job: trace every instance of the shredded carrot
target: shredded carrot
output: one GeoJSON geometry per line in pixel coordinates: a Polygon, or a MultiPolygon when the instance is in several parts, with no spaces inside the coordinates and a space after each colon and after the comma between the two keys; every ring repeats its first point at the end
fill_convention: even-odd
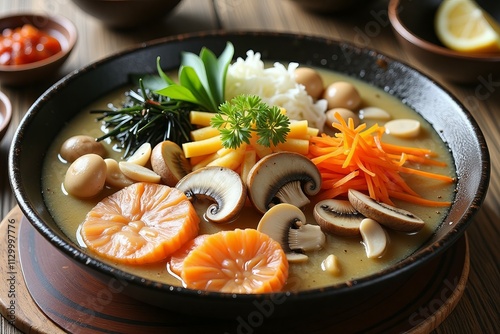
{"type": "Polygon", "coordinates": [[[431,150],[423,148],[401,146],[382,142],[382,136],[385,132],[385,128],[376,124],[367,129],[364,123],[355,128],[352,120],[344,121],[339,115],[335,115],[339,123],[332,124],[339,132],[332,136],[324,134],[310,139],[309,159],[319,168],[323,180],[322,189],[318,195],[318,199],[333,198],[339,196],[346,196],[349,189],[354,189],[368,192],[369,196],[380,201],[394,206],[393,199],[397,199],[420,205],[431,206],[450,206],[450,202],[425,199],[412,189],[404,179],[401,174],[414,175],[448,183],[454,183],[455,179],[449,176],[425,171],[411,167],[411,163],[441,167],[445,167],[447,163],[433,159],[438,155],[431,150]]]}

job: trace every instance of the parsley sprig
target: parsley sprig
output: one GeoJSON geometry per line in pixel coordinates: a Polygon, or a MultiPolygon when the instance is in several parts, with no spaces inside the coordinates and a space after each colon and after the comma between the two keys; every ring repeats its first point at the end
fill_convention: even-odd
{"type": "Polygon", "coordinates": [[[280,108],[276,106],[270,106],[263,102],[260,97],[253,95],[240,95],[220,105],[218,113],[211,120],[211,126],[217,128],[220,133],[223,146],[227,148],[231,148],[235,149],[244,143],[250,144],[250,140],[253,131],[258,135],[257,143],[267,147],[285,142],[289,129],[290,122],[287,116],[283,114],[280,108]]]}

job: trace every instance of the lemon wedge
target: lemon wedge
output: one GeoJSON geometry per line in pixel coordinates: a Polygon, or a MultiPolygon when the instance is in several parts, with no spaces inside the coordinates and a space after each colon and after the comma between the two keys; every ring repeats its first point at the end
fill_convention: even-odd
{"type": "Polygon", "coordinates": [[[496,22],[472,0],[444,0],[440,5],[437,11],[435,19],[435,30],[438,37],[443,44],[447,47],[454,50],[466,53],[475,53],[500,52],[500,25],[496,22]]]}

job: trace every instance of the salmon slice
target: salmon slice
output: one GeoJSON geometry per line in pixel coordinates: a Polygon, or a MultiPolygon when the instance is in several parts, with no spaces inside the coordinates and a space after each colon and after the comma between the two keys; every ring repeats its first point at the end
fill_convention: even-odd
{"type": "Polygon", "coordinates": [[[230,293],[267,293],[280,291],[285,284],[288,277],[288,263],[286,256],[279,243],[275,241],[265,234],[253,229],[237,229],[230,231],[223,231],[210,235],[198,246],[193,249],[186,257],[182,265],[181,278],[187,288],[230,293]]]}
{"type": "Polygon", "coordinates": [[[180,248],[184,244],[198,235],[199,227],[199,218],[194,208],[182,191],[165,185],[139,182],[122,189],[99,202],[87,215],[81,227],[81,236],[89,249],[106,258],[122,263],[136,265],[158,262],[165,259],[180,248]]]}

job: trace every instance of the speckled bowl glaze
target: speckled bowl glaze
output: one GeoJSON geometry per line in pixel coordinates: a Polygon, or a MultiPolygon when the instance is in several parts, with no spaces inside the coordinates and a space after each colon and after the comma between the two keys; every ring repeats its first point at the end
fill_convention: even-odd
{"type": "MultiPolygon", "coordinates": [[[[389,5],[389,19],[399,43],[407,53],[428,75],[442,78],[459,83],[477,83],[494,78],[500,77],[500,53],[490,54],[465,54],[446,48],[437,37],[434,30],[434,16],[442,0],[390,0],[389,5]]],[[[479,0],[478,3],[485,6],[493,17],[500,22],[500,2],[484,0],[479,0]]]]}
{"type": "Polygon", "coordinates": [[[58,71],[68,58],[72,51],[77,41],[77,30],[73,23],[65,17],[59,16],[50,16],[33,13],[21,13],[0,18],[0,32],[7,28],[16,28],[28,23],[56,38],[60,42],[62,50],[46,59],[31,63],[20,65],[0,65],[0,82],[5,85],[18,86],[29,85],[54,78],[58,71]]]}
{"type": "Polygon", "coordinates": [[[358,48],[347,43],[315,37],[267,32],[212,32],[199,34],[176,36],[150,42],[99,61],[65,77],[45,92],[30,108],[16,132],[9,156],[9,169],[11,185],[22,212],[34,227],[56,248],[86,270],[105,282],[122,283],[124,292],[142,301],[175,311],[214,317],[233,317],[248,314],[264,303],[273,305],[273,316],[303,314],[334,308],[343,309],[353,301],[375,293],[383,287],[416,271],[420,266],[444,251],[462,236],[485,197],[490,173],[489,157],[484,137],[470,113],[447,91],[437,83],[405,64],[390,58],[374,50],[358,48]],[[287,62],[293,61],[340,72],[371,84],[392,94],[422,115],[435,129],[449,146],[455,161],[458,180],[456,197],[448,216],[432,237],[413,254],[402,261],[382,271],[360,279],[329,287],[294,293],[290,292],[254,295],[224,294],[215,292],[197,291],[150,281],[112,267],[87,254],[61,232],[46,206],[42,197],[41,172],[44,155],[55,136],[77,112],[96,99],[126,84],[130,73],[123,69],[135,69],[141,72],[156,73],[155,60],[159,55],[164,69],[176,69],[179,65],[181,51],[199,52],[202,47],[207,47],[219,55],[228,41],[235,45],[235,57],[243,57],[249,48],[261,53],[264,60],[287,62]],[[68,110],[68,102],[74,107],[68,110]],[[81,94],[84,86],[86,94],[81,94]]]}

